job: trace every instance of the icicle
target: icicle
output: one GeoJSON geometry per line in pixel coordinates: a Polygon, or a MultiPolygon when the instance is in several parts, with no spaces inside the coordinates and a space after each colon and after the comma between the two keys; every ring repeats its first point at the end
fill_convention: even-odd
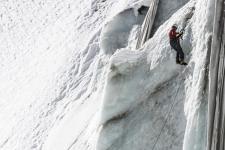
{"type": "Polygon", "coordinates": [[[150,36],[152,29],[152,28],[156,14],[158,6],[159,0],[155,0],[151,1],[149,9],[145,19],[143,23],[142,29],[138,38],[138,41],[136,47],[137,49],[141,47],[150,37],[150,36]]]}

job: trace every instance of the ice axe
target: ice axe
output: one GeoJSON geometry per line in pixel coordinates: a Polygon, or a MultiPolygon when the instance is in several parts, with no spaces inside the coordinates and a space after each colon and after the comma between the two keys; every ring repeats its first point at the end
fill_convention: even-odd
{"type": "Polygon", "coordinates": [[[180,34],[181,34],[180,38],[183,40],[183,35],[185,31],[184,27],[183,29],[180,30],[180,34]]]}

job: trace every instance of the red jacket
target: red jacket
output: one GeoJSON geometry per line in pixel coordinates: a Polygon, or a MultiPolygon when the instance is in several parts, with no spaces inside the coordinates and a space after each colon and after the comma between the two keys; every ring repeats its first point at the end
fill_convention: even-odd
{"type": "Polygon", "coordinates": [[[175,31],[177,30],[175,29],[171,29],[169,33],[169,38],[171,39],[175,39],[179,38],[179,33],[175,31]],[[177,35],[178,35],[178,36],[177,37],[177,35]]]}

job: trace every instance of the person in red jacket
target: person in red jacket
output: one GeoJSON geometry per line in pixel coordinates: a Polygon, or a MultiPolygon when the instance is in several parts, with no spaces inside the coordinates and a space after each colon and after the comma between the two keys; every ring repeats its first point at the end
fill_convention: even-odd
{"type": "Polygon", "coordinates": [[[180,38],[182,37],[183,33],[184,32],[176,32],[177,28],[177,25],[173,25],[169,33],[170,42],[170,46],[177,52],[176,59],[176,63],[179,64],[183,65],[187,65],[186,61],[185,63],[184,60],[184,53],[181,47],[180,42],[180,38]]]}

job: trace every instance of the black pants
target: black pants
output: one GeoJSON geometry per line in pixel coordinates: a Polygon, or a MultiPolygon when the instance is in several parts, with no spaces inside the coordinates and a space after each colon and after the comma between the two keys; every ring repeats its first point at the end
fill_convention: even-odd
{"type": "Polygon", "coordinates": [[[183,61],[184,59],[184,53],[181,47],[180,43],[178,39],[172,39],[171,41],[170,39],[170,44],[173,49],[177,52],[176,59],[176,61],[183,61]]]}

